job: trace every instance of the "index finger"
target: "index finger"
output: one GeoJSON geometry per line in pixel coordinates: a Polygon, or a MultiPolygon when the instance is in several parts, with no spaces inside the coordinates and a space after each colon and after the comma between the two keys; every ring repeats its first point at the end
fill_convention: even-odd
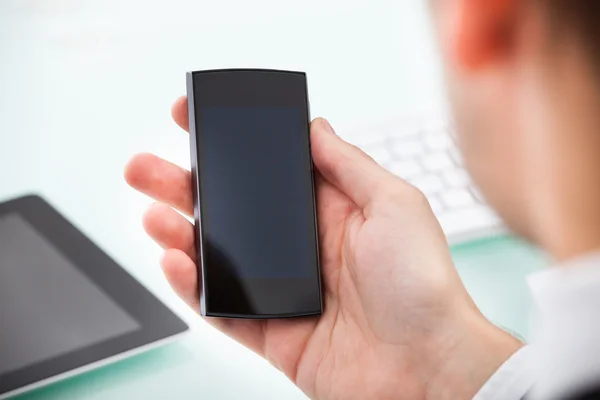
{"type": "Polygon", "coordinates": [[[180,96],[174,103],[171,110],[172,116],[175,122],[183,129],[188,132],[189,132],[188,104],[187,96],[180,96]]]}

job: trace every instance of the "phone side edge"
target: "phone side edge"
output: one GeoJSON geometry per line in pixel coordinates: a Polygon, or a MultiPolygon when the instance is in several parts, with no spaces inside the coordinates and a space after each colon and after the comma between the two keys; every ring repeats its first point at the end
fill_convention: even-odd
{"type": "Polygon", "coordinates": [[[308,143],[311,177],[311,185],[313,205],[313,213],[316,242],[316,253],[317,275],[319,291],[319,313],[323,315],[324,309],[324,305],[323,288],[320,249],[319,237],[318,230],[319,230],[317,202],[316,197],[316,189],[314,171],[314,164],[312,154],[311,132],[310,134],[312,119],[310,97],[308,87],[308,75],[304,72],[305,93],[308,129],[308,143]]]}
{"type": "Polygon", "coordinates": [[[193,72],[186,73],[186,83],[188,106],[189,134],[191,170],[193,204],[194,212],[195,251],[196,257],[198,293],[200,306],[200,314],[206,317],[205,278],[202,225],[201,218],[201,199],[200,195],[199,166],[197,139],[196,118],[194,92],[194,83],[193,72]]]}

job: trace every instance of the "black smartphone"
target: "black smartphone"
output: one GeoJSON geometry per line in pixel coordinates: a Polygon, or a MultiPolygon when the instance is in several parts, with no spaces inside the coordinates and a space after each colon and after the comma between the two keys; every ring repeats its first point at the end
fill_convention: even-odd
{"type": "Polygon", "coordinates": [[[321,315],[323,307],[321,289],[315,195],[309,131],[310,121],[306,73],[270,70],[237,69],[188,72],[187,79],[196,245],[201,312],[203,316],[233,318],[276,318],[321,315]]]}

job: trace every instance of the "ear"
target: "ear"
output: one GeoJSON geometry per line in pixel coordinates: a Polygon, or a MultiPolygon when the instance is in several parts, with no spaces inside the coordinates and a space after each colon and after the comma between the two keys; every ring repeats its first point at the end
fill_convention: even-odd
{"type": "Polygon", "coordinates": [[[476,70],[505,59],[510,55],[514,42],[520,0],[442,0],[444,4],[437,14],[439,19],[442,44],[448,60],[461,70],[476,70]]]}

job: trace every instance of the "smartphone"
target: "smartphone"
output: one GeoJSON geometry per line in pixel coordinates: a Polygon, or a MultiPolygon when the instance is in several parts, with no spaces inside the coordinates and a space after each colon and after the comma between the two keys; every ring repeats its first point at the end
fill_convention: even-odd
{"type": "Polygon", "coordinates": [[[322,313],[323,306],[321,290],[315,194],[309,132],[310,121],[306,74],[301,72],[246,69],[196,71],[187,73],[187,85],[198,279],[201,314],[210,317],[266,319],[317,315],[322,313]]]}

